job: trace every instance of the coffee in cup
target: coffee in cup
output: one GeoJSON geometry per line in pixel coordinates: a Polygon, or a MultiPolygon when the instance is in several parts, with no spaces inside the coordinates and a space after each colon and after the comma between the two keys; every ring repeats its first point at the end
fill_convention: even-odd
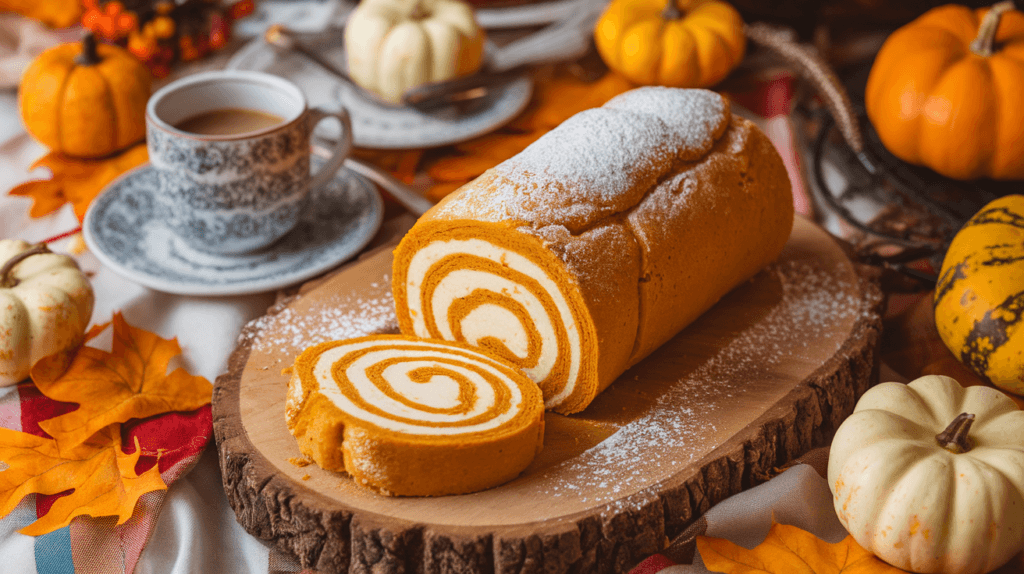
{"type": "Polygon", "coordinates": [[[184,132],[202,135],[230,135],[241,134],[258,131],[279,125],[285,121],[279,116],[258,110],[235,108],[227,108],[204,112],[189,117],[173,126],[184,132]]]}
{"type": "Polygon", "coordinates": [[[261,72],[215,71],[188,76],[165,86],[151,97],[147,105],[147,144],[151,163],[157,174],[160,189],[154,194],[167,226],[182,240],[195,249],[220,254],[242,254],[270,245],[292,229],[305,209],[310,190],[328,182],[343,163],[352,145],[350,120],[346,111],[335,112],[308,107],[301,89],[285,79],[261,72]],[[342,123],[342,134],[331,156],[314,176],[310,174],[310,140],[314,125],[330,117],[342,123]]]}

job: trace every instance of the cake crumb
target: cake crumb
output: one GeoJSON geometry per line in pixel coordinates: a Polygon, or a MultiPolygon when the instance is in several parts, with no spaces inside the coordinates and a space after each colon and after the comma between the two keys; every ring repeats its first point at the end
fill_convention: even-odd
{"type": "Polygon", "coordinates": [[[305,457],[292,457],[286,460],[297,467],[302,468],[310,465],[312,462],[311,460],[305,457]]]}

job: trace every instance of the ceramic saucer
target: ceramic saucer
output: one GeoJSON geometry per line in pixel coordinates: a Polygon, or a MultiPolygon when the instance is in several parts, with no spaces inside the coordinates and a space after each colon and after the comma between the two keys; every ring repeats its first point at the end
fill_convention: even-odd
{"type": "MultiPolygon", "coordinates": [[[[285,77],[300,87],[306,95],[310,106],[335,110],[343,106],[349,111],[352,119],[354,143],[357,147],[377,149],[400,149],[437,147],[461,142],[495,130],[511,120],[526,107],[532,94],[533,80],[529,75],[524,75],[494,90],[492,94],[461,114],[450,108],[443,113],[425,113],[408,107],[390,106],[371,100],[351,86],[331,76],[297,53],[281,53],[258,37],[239,50],[226,65],[226,69],[263,71],[285,77]]],[[[311,48],[329,60],[344,66],[345,58],[341,33],[337,32],[307,41],[311,48]]],[[[340,127],[328,120],[317,127],[316,134],[327,139],[337,139],[340,127]]]]}
{"type": "Polygon", "coordinates": [[[479,25],[486,29],[511,29],[542,25],[560,21],[570,17],[581,9],[586,9],[591,0],[546,0],[537,2],[531,2],[524,4],[509,4],[499,2],[492,6],[484,5],[475,7],[474,14],[479,25]]]}
{"type": "MultiPolygon", "coordinates": [[[[273,245],[251,254],[230,256],[205,253],[188,246],[161,223],[153,197],[158,189],[155,170],[147,163],[114,180],[92,204],[83,222],[83,235],[89,248],[101,262],[122,276],[159,291],[190,295],[240,295],[275,290],[316,276],[358,253],[374,236],[383,219],[383,201],[375,186],[358,174],[342,168],[330,183],[311,192],[310,208],[294,229],[273,245]]],[[[314,156],[311,161],[315,170],[323,161],[314,156]]]]}

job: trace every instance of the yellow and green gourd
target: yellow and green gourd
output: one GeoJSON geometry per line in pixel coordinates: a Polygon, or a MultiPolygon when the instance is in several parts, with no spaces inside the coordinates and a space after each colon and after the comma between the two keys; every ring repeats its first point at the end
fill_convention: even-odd
{"type": "Polygon", "coordinates": [[[1009,195],[989,203],[970,219],[955,236],[944,259],[934,297],[936,325],[940,336],[946,345],[959,360],[977,374],[1003,390],[1024,396],[1024,195],[1009,195]]]}

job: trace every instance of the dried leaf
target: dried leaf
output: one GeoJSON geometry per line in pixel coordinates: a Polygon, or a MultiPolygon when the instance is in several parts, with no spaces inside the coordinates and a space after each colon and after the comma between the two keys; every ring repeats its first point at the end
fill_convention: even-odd
{"type": "Polygon", "coordinates": [[[444,182],[436,184],[430,188],[426,194],[427,199],[435,203],[436,203],[463,185],[469,182],[469,180],[459,180],[457,181],[444,182]]]}
{"type": "Polygon", "coordinates": [[[444,181],[466,180],[474,178],[488,169],[517,154],[542,136],[544,132],[536,131],[523,134],[500,133],[480,137],[456,146],[459,155],[452,155],[441,158],[428,169],[428,175],[435,180],[444,181]]]}
{"type": "MultiPolygon", "coordinates": [[[[74,347],[43,358],[38,361],[31,367],[31,375],[40,380],[55,380],[65,373],[71,364],[81,347],[74,347]]],[[[84,335],[80,345],[83,345],[101,334],[112,323],[108,322],[101,324],[93,325],[84,335]]]]}
{"type": "Polygon", "coordinates": [[[708,570],[730,574],[898,574],[905,572],[882,561],[856,543],[851,535],[837,544],[830,544],[797,527],[774,523],[765,541],[750,551],[727,540],[703,536],[697,536],[697,548],[708,570]]]}
{"type": "Polygon", "coordinates": [[[111,322],[108,322],[100,324],[96,324],[89,328],[84,337],[84,342],[88,342],[100,335],[104,331],[111,325],[111,322]]]}
{"type": "Polygon", "coordinates": [[[113,423],[122,423],[134,418],[144,418],[171,411],[192,411],[210,402],[213,387],[204,377],[191,375],[181,367],[167,374],[169,362],[182,352],[176,340],[163,339],[152,333],[128,325],[119,313],[113,315],[113,335],[112,352],[108,353],[91,347],[82,347],[67,370],[57,379],[34,369],[31,373],[32,379],[43,394],[56,401],[78,403],[79,408],[66,414],[40,422],[40,427],[57,440],[62,452],[80,445],[96,432],[113,423]]]}
{"type": "Polygon", "coordinates": [[[539,83],[538,98],[540,105],[521,117],[512,127],[549,131],[577,113],[589,109],[601,106],[613,97],[636,87],[623,77],[615,73],[608,73],[596,82],[586,83],[569,74],[556,75],[548,81],[539,83]]]}
{"type": "Polygon", "coordinates": [[[9,195],[32,197],[33,203],[30,212],[30,217],[42,217],[57,210],[65,203],[72,203],[75,214],[79,221],[83,220],[88,207],[96,196],[112,181],[125,172],[148,161],[148,152],[144,142],[113,156],[96,160],[72,158],[52,151],[36,161],[30,168],[47,167],[52,173],[51,179],[30,181],[19,185],[10,190],[9,195]]]}
{"type": "Polygon", "coordinates": [[[353,151],[352,155],[356,158],[372,163],[389,172],[397,179],[406,183],[410,183],[415,179],[419,165],[425,150],[421,149],[405,150],[398,151],[394,150],[375,150],[358,148],[353,151]]]}
{"type": "Polygon", "coordinates": [[[156,465],[140,475],[135,473],[135,465],[142,452],[137,443],[134,454],[126,454],[121,450],[120,425],[111,425],[76,447],[60,453],[56,441],[0,427],[0,459],[6,467],[0,474],[0,517],[5,516],[27,495],[32,493],[52,495],[73,489],[71,493],[56,500],[45,515],[19,531],[24,534],[36,536],[48,533],[68,525],[75,516],[118,516],[118,524],[122,524],[131,517],[139,497],[148,492],[167,489],[156,465]]]}

